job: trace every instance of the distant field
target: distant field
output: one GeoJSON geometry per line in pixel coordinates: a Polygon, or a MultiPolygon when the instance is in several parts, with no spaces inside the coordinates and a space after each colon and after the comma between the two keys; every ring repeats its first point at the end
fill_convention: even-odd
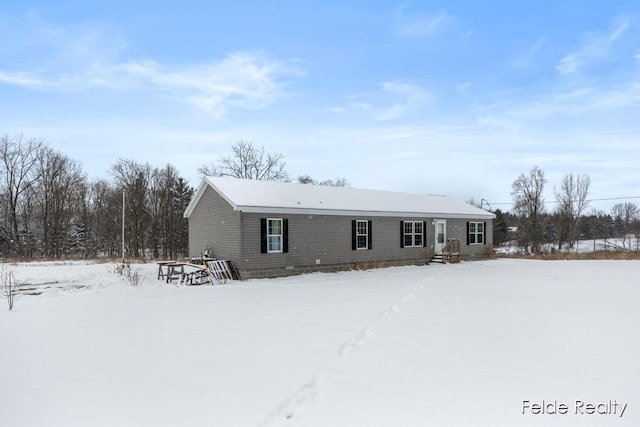
{"type": "MultiPolygon", "coordinates": [[[[543,254],[535,257],[542,259],[640,259],[640,239],[631,235],[624,239],[620,238],[588,240],[578,240],[572,248],[564,247],[560,251],[556,244],[546,244],[542,245],[543,254]]],[[[531,257],[524,248],[516,245],[515,242],[508,242],[501,246],[494,248],[495,255],[506,257],[531,257]]]]}

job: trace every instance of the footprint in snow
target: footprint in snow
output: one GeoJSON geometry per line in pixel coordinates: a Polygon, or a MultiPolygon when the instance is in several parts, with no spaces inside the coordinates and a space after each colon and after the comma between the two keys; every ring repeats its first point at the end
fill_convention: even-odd
{"type": "Polygon", "coordinates": [[[401,298],[400,302],[403,303],[405,303],[409,301],[414,298],[415,298],[415,294],[411,293],[408,294],[401,298]]]}
{"type": "Polygon", "coordinates": [[[261,425],[263,427],[273,427],[293,425],[310,406],[324,395],[329,387],[328,381],[323,377],[319,375],[314,375],[312,379],[303,385],[290,397],[284,402],[276,408],[273,411],[261,425]]]}
{"type": "Polygon", "coordinates": [[[342,356],[348,355],[353,353],[358,350],[361,345],[368,339],[375,335],[376,331],[374,327],[370,325],[362,330],[359,334],[354,340],[347,343],[342,346],[337,352],[342,356]]]}
{"type": "Polygon", "coordinates": [[[393,305],[382,313],[381,313],[379,317],[383,319],[387,318],[393,314],[398,312],[402,309],[396,305],[393,305]]]}

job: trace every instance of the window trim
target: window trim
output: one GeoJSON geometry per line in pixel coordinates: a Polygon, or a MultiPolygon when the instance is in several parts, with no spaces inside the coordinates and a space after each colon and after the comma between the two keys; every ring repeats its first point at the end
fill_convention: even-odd
{"type": "Polygon", "coordinates": [[[369,249],[369,220],[355,220],[355,250],[364,250],[369,249]],[[364,233],[359,233],[360,224],[364,222],[364,233]],[[364,246],[360,246],[360,237],[364,237],[364,246]]]}
{"type": "Polygon", "coordinates": [[[267,253],[283,253],[284,243],[284,222],[282,218],[266,218],[266,229],[267,249],[267,253]],[[280,234],[270,234],[270,228],[271,230],[270,223],[273,221],[280,221],[280,234]],[[280,237],[280,242],[279,249],[275,250],[271,250],[270,239],[272,237],[280,237]]]}
{"type": "Polygon", "coordinates": [[[425,227],[426,225],[424,221],[416,220],[408,220],[406,221],[401,221],[401,228],[402,234],[401,239],[401,248],[425,247],[425,227]],[[418,223],[422,229],[422,230],[418,232],[416,230],[418,223]],[[411,237],[410,238],[410,244],[407,244],[407,236],[411,237]],[[410,225],[410,232],[407,232],[407,225],[410,225]],[[420,240],[420,242],[416,244],[416,240],[420,240]]]}
{"type": "Polygon", "coordinates": [[[413,228],[413,239],[414,247],[424,247],[424,236],[425,226],[424,221],[414,221],[413,228]],[[422,229],[420,232],[416,231],[416,227],[419,223],[422,229]],[[418,237],[419,237],[421,241],[420,244],[417,244],[416,241],[418,237]]]}
{"type": "Polygon", "coordinates": [[[467,239],[469,245],[486,245],[485,239],[486,227],[485,222],[481,221],[470,221],[468,224],[468,232],[467,239]],[[477,230],[481,227],[481,231],[477,230]]]}

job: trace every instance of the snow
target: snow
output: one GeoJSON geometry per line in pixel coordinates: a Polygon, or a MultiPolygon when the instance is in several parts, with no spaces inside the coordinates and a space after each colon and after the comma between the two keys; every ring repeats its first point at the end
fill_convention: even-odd
{"type": "Polygon", "coordinates": [[[156,264],[133,266],[145,275],[139,287],[131,287],[106,264],[82,263],[19,264],[14,268],[19,279],[43,291],[38,295],[20,295],[12,312],[0,300],[0,424],[10,426],[535,426],[640,426],[640,310],[639,261],[551,261],[500,259],[457,264],[402,267],[233,282],[225,285],[182,287],[158,281],[156,264]],[[624,414],[575,414],[575,400],[597,404],[612,401],[627,405],[624,414]],[[523,414],[523,401],[543,402],[567,403],[568,414],[523,414]]]}
{"type": "Polygon", "coordinates": [[[205,177],[185,212],[185,217],[189,217],[208,185],[217,190],[234,209],[246,212],[307,214],[360,215],[385,216],[436,216],[444,218],[495,218],[494,214],[467,203],[444,196],[362,189],[281,182],[273,182],[239,179],[228,177],[205,177]]]}
{"type": "MultiPolygon", "coordinates": [[[[594,239],[580,240],[576,241],[573,248],[569,248],[567,243],[564,244],[562,250],[558,250],[558,243],[544,243],[541,248],[544,253],[560,252],[565,253],[591,253],[599,251],[619,251],[623,250],[640,251],[640,238],[633,235],[629,235],[625,237],[617,237],[605,239],[594,239]]],[[[523,247],[518,246],[516,242],[512,241],[498,247],[494,248],[495,253],[500,254],[521,254],[526,252],[523,247]]]]}

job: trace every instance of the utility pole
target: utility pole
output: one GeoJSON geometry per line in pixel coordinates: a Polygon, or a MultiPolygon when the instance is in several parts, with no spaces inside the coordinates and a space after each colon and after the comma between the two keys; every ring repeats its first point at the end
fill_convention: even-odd
{"type": "Polygon", "coordinates": [[[125,192],[123,189],[122,200],[122,260],[123,266],[124,268],[125,260],[125,208],[125,192]]]}

